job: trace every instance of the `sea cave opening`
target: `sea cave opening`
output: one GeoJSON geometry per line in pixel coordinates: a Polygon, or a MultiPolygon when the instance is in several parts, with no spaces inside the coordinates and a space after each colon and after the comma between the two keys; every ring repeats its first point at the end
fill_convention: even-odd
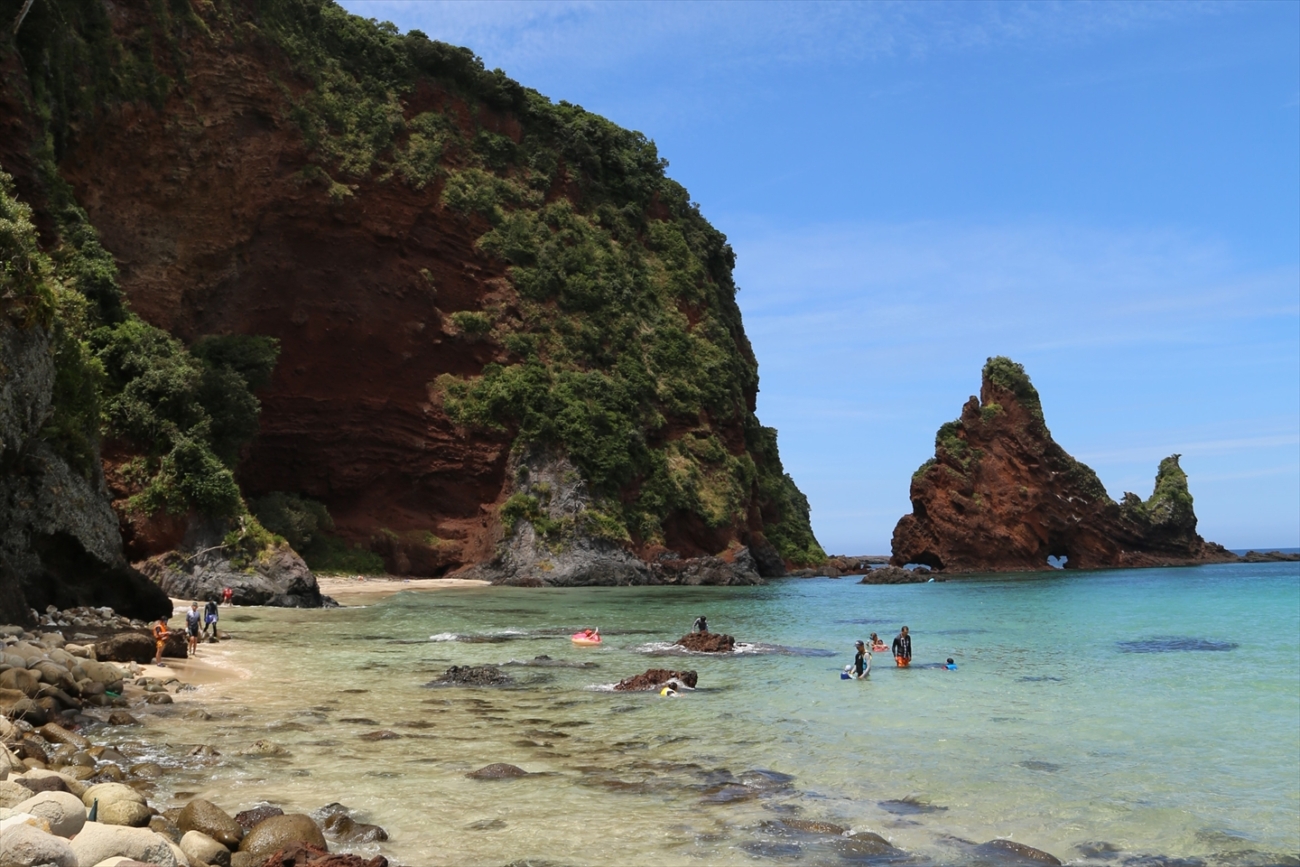
{"type": "Polygon", "coordinates": [[[1068,560],[1068,555],[1061,554],[1063,555],[1049,555],[1046,561],[1049,567],[1056,569],[1064,569],[1068,560]]]}

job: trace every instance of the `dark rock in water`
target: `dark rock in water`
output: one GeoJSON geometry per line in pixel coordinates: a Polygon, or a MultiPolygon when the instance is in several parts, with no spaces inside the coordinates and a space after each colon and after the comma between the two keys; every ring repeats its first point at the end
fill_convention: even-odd
{"type": "Polygon", "coordinates": [[[732,636],[720,633],[704,632],[692,632],[681,637],[675,644],[696,652],[721,653],[734,651],[735,640],[732,636]]]}
{"type": "MultiPolygon", "coordinates": [[[[684,559],[676,556],[662,557],[650,565],[657,583],[687,585],[750,585],[763,583],[760,568],[770,568],[772,563],[761,567],[747,547],[740,547],[735,549],[730,549],[717,556],[704,556],[684,559]]],[[[774,575],[780,575],[784,573],[783,564],[781,570],[774,575]]],[[[778,554],[775,561],[780,562],[778,554]]]]}
{"type": "Polygon", "coordinates": [[[1039,760],[1026,760],[1015,763],[1019,766],[1031,770],[1053,773],[1061,770],[1062,766],[1058,764],[1039,760]]]}
{"type": "Polygon", "coordinates": [[[278,851],[265,861],[262,867],[389,867],[387,859],[378,855],[368,860],[358,855],[339,853],[331,853],[324,847],[311,844],[295,843],[278,851]]]}
{"type": "Polygon", "coordinates": [[[1124,850],[1120,847],[1105,841],[1101,842],[1090,842],[1078,844],[1074,848],[1086,859],[1109,860],[1124,850]]]}
{"type": "Polygon", "coordinates": [[[1226,652],[1236,649],[1239,645],[1235,642],[1211,640],[1197,637],[1175,636],[1159,636],[1151,638],[1116,642],[1120,651],[1126,653],[1204,652],[1226,652]]]}
{"type": "Polygon", "coordinates": [[[1251,550],[1241,557],[1244,562],[1251,563],[1276,562],[1300,562],[1300,553],[1291,553],[1278,551],[1264,552],[1259,552],[1251,550]]]}
{"type": "Polygon", "coordinates": [[[919,568],[914,570],[910,570],[897,566],[885,566],[872,569],[865,573],[858,583],[863,584],[875,584],[879,585],[888,584],[927,583],[932,577],[928,568],[923,571],[919,568]]]}
{"type": "Polygon", "coordinates": [[[95,644],[96,657],[100,661],[149,663],[154,658],[155,642],[149,635],[139,632],[125,632],[114,635],[95,644]]]}
{"type": "Polygon", "coordinates": [[[692,689],[697,685],[698,680],[696,671],[675,671],[663,669],[650,669],[644,673],[622,680],[614,686],[614,690],[627,691],[640,691],[657,690],[670,681],[677,681],[692,689]]]}
{"type": "Polygon", "coordinates": [[[909,858],[906,852],[894,846],[879,834],[872,832],[860,832],[845,836],[842,840],[836,841],[835,847],[842,861],[849,864],[884,864],[909,858]]]}
{"type": "Polygon", "coordinates": [[[878,802],[881,808],[896,815],[914,815],[947,811],[946,807],[938,806],[914,797],[909,796],[901,799],[886,800],[878,802]]]}
{"type": "Polygon", "coordinates": [[[499,667],[494,665],[483,665],[479,666],[452,666],[445,671],[442,677],[429,682],[426,686],[446,686],[450,685],[473,686],[500,686],[509,684],[514,682],[511,676],[501,671],[499,667]]]}
{"type": "Polygon", "coordinates": [[[913,511],[900,519],[893,532],[891,564],[899,567],[914,563],[948,571],[1043,571],[1054,568],[1048,558],[1064,558],[1065,569],[1125,568],[1237,561],[1237,556],[1199,536],[1186,475],[1174,454],[1160,462],[1152,495],[1146,501],[1128,492],[1119,503],[1111,499],[1093,470],[1069,455],[1054,441],[1046,425],[1040,400],[1023,367],[1007,358],[990,358],[983,369],[980,398],[970,397],[957,420],[941,426],[935,438],[935,455],[914,473],[909,494],[913,511]]]}
{"type": "Polygon", "coordinates": [[[109,714],[107,724],[113,726],[140,725],[139,720],[129,713],[125,711],[114,711],[109,714]]]}
{"type": "Polygon", "coordinates": [[[476,821],[466,826],[466,830],[481,831],[492,831],[504,829],[508,825],[505,821],[499,818],[485,819],[476,821]]]}
{"type": "Polygon", "coordinates": [[[350,845],[363,843],[388,841],[389,836],[385,829],[377,825],[356,821],[347,807],[335,802],[324,807],[313,814],[313,818],[320,822],[327,836],[339,842],[350,845]]]}
{"type": "Polygon", "coordinates": [[[1054,865],[1058,867],[1063,863],[1053,855],[1018,842],[1004,839],[994,839],[974,848],[971,853],[979,858],[986,859],[999,867],[1018,867],[1022,865],[1054,865]]]}
{"type": "Polygon", "coordinates": [[[505,763],[494,763],[469,773],[465,776],[474,779],[489,780],[512,779],[527,776],[528,772],[516,766],[505,763]]]}
{"type": "Polygon", "coordinates": [[[740,844],[739,848],[754,857],[778,860],[796,860],[802,857],[803,852],[799,845],[790,843],[763,841],[750,841],[740,844]]]}
{"type": "Polygon", "coordinates": [[[358,736],[360,739],[370,741],[379,741],[396,739],[400,739],[403,735],[389,730],[380,730],[362,734],[358,736]]]}
{"type": "Polygon", "coordinates": [[[248,810],[242,811],[235,815],[234,820],[247,832],[263,821],[272,817],[284,815],[284,811],[279,807],[267,804],[262,804],[248,810]]]}

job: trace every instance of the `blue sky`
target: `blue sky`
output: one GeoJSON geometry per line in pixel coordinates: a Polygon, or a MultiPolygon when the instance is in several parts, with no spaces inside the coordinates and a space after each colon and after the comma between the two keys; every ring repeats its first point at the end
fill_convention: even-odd
{"type": "Polygon", "coordinates": [[[933,432],[976,390],[985,357],[1006,354],[1027,366],[1057,442],[1093,467],[1116,499],[1127,489],[1147,497],[1160,458],[1181,452],[1204,536],[1232,547],[1300,546],[1300,3],[543,3],[345,2],[350,11],[468,47],[521,82],[646,133],[738,255],[739,299],[760,364],[759,417],[779,430],[783,462],[809,498],[817,536],[831,553],[887,553],[893,525],[907,510],[910,473],[933,452],[933,432]]]}

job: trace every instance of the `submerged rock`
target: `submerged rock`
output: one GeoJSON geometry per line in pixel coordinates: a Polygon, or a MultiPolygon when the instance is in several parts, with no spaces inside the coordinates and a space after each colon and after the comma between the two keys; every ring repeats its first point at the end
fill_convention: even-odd
{"type": "Polygon", "coordinates": [[[693,633],[682,636],[675,644],[696,652],[721,653],[732,652],[735,648],[735,640],[732,636],[720,633],[705,632],[693,633]]]}
{"type": "Polygon", "coordinates": [[[425,686],[442,686],[453,685],[476,686],[500,686],[509,684],[514,682],[513,678],[494,665],[483,665],[479,666],[453,666],[447,669],[440,678],[431,681],[425,686]]]}
{"type": "Polygon", "coordinates": [[[1052,865],[1052,867],[1059,867],[1063,863],[1050,853],[1007,839],[995,839],[976,847],[972,851],[977,857],[989,859],[999,866],[1006,865],[1010,867],[1014,865],[1052,865]]]}
{"type": "Polygon", "coordinates": [[[1064,568],[1137,567],[1237,560],[1236,555],[1199,537],[1186,477],[1175,454],[1161,462],[1152,496],[1144,501],[1130,493],[1119,504],[1110,498],[1094,471],[1069,455],[1054,441],[1046,425],[1038,395],[1022,366],[999,356],[984,366],[980,397],[970,397],[959,419],[941,426],[935,438],[935,455],[913,475],[910,493],[913,511],[900,519],[893,533],[891,565],[921,564],[950,571],[1029,571],[1050,569],[1049,557],[1065,558],[1064,568]]]}
{"type": "Polygon", "coordinates": [[[614,690],[627,691],[641,691],[656,690],[671,681],[676,681],[692,689],[696,687],[698,680],[697,672],[693,670],[685,671],[678,671],[663,669],[650,669],[643,673],[620,681],[614,686],[614,690]]]}
{"type": "Polygon", "coordinates": [[[287,847],[275,853],[263,863],[261,867],[388,867],[388,860],[379,854],[368,860],[359,855],[340,853],[330,853],[325,848],[315,845],[298,843],[287,847]]]}
{"type": "Polygon", "coordinates": [[[527,776],[528,772],[516,766],[505,763],[493,763],[465,775],[469,778],[483,780],[491,780],[512,779],[527,776]]]}

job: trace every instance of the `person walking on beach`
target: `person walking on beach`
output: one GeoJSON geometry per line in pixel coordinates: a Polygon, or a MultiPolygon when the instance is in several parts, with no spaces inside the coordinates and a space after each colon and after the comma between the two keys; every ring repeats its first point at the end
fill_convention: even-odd
{"type": "Polygon", "coordinates": [[[156,646],[156,652],[153,664],[158,666],[162,666],[162,656],[164,648],[170,633],[167,623],[168,617],[163,614],[158,620],[153,627],[152,631],[156,646]]]}
{"type": "Polygon", "coordinates": [[[698,633],[706,633],[709,631],[706,616],[702,615],[697,617],[693,625],[693,632],[698,633]]]}
{"type": "Polygon", "coordinates": [[[900,632],[893,641],[892,650],[898,667],[909,667],[912,656],[912,650],[910,634],[907,626],[902,626],[900,632]]]}
{"type": "Polygon", "coordinates": [[[198,608],[197,602],[192,602],[191,608],[186,614],[187,651],[189,656],[194,656],[196,652],[198,641],[202,616],[198,608]]]}
{"type": "Polygon", "coordinates": [[[205,606],[205,610],[203,632],[206,637],[210,627],[212,636],[215,640],[217,633],[217,623],[219,618],[217,601],[214,599],[209,599],[205,606]]]}

